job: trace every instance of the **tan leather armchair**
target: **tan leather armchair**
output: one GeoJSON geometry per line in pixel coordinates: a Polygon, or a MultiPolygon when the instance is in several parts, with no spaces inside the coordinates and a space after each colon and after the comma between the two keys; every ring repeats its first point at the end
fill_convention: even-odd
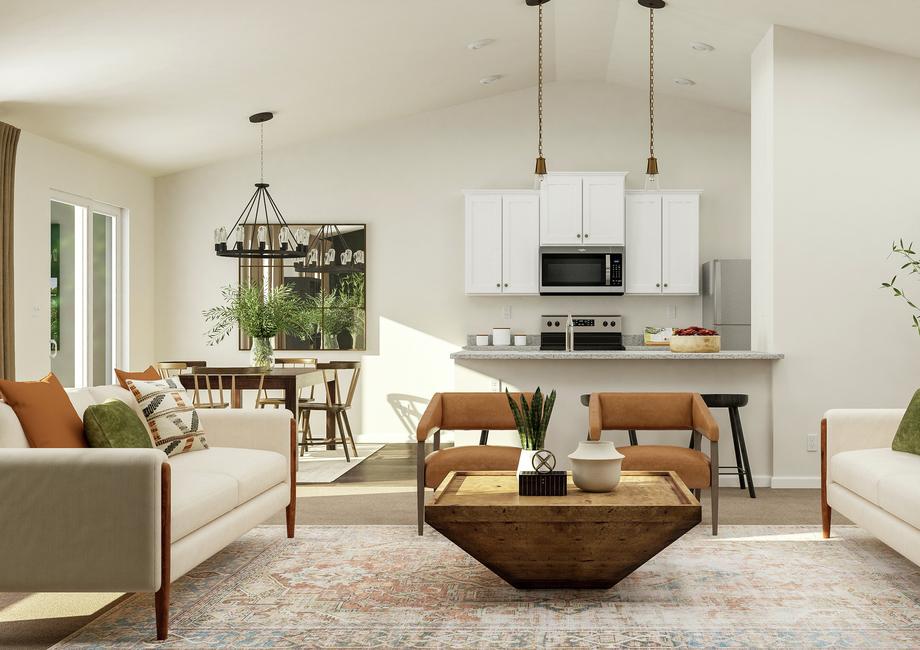
{"type": "MultiPolygon", "coordinates": [[[[501,470],[516,470],[520,455],[521,448],[486,444],[489,430],[516,430],[516,425],[505,393],[490,393],[435,393],[417,426],[417,488],[418,534],[423,535],[424,518],[425,488],[436,488],[450,471],[501,470]],[[441,430],[481,430],[480,445],[440,449],[440,434],[441,430]],[[426,454],[426,442],[431,437],[433,441],[433,452],[426,454]]],[[[521,393],[511,393],[514,399],[519,401],[521,393]]],[[[523,393],[529,400],[533,393],[523,393]]]]}
{"type": "Polygon", "coordinates": [[[589,401],[589,438],[599,441],[604,430],[693,430],[693,448],[670,445],[633,445],[617,448],[624,456],[622,470],[674,470],[699,499],[701,488],[710,488],[713,536],[718,533],[718,497],[719,475],[718,450],[719,426],[699,393],[591,393],[589,401]],[[700,449],[703,435],[710,441],[710,453],[707,457],[700,449]]]}

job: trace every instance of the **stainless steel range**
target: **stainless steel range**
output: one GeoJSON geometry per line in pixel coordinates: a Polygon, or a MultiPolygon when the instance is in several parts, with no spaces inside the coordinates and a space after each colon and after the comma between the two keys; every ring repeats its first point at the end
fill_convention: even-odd
{"type": "Polygon", "coordinates": [[[622,317],[618,315],[542,315],[541,320],[541,350],[565,351],[578,350],[624,350],[622,328],[622,317]]]}

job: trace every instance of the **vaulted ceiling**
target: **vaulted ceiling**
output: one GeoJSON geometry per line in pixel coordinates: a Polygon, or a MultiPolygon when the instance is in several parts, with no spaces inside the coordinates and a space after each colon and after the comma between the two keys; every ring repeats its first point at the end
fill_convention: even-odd
{"type": "MultiPolygon", "coordinates": [[[[135,165],[156,176],[253,151],[259,143],[246,117],[263,109],[277,112],[277,118],[266,131],[266,148],[535,85],[536,10],[520,0],[161,0],[146,3],[111,0],[5,0],[0,21],[0,118],[30,131],[135,165]],[[495,42],[479,50],[468,50],[467,43],[488,37],[495,42]],[[479,79],[490,74],[504,75],[495,84],[481,85],[479,79]]],[[[657,90],[743,111],[749,110],[749,54],[771,24],[780,24],[920,57],[915,25],[920,24],[920,3],[915,0],[670,0],[667,8],[656,13],[656,68],[657,90]],[[712,44],[716,50],[704,54],[690,48],[691,40],[712,44]],[[696,86],[678,86],[672,82],[677,76],[695,80],[696,86]]],[[[548,80],[603,81],[639,86],[647,84],[648,12],[631,0],[553,0],[545,6],[548,80]]]]}

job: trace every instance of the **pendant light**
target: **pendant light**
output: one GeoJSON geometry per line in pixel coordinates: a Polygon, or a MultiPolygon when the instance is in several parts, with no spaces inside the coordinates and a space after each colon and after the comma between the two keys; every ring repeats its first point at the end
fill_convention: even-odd
{"type": "Polygon", "coordinates": [[[538,63],[537,68],[538,74],[537,97],[538,135],[538,154],[535,165],[535,186],[538,190],[547,171],[546,161],[543,155],[543,6],[550,0],[526,0],[527,6],[538,6],[538,63]]]}
{"type": "Polygon", "coordinates": [[[649,9],[649,156],[647,163],[645,186],[646,190],[660,189],[658,162],[654,152],[654,11],[665,7],[667,3],[663,0],[638,0],[639,5],[649,9]]]}
{"type": "Polygon", "coordinates": [[[214,230],[214,248],[218,256],[236,258],[302,258],[307,256],[308,233],[305,228],[298,228],[296,232],[292,230],[283,217],[268,189],[270,184],[264,182],[264,123],[274,118],[272,112],[262,112],[250,116],[249,121],[260,126],[260,181],[254,185],[256,189],[233,226],[228,230],[221,226],[214,230]],[[276,248],[272,229],[273,225],[277,231],[278,246],[276,248]],[[234,240],[233,246],[228,244],[231,234],[234,240]]]}

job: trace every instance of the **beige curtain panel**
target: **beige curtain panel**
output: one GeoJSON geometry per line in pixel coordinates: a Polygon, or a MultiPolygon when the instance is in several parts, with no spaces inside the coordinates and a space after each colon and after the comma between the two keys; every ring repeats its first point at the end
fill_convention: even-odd
{"type": "Polygon", "coordinates": [[[15,379],[13,285],[14,279],[13,256],[13,213],[16,152],[21,130],[0,121],[0,379],[15,379]]]}

